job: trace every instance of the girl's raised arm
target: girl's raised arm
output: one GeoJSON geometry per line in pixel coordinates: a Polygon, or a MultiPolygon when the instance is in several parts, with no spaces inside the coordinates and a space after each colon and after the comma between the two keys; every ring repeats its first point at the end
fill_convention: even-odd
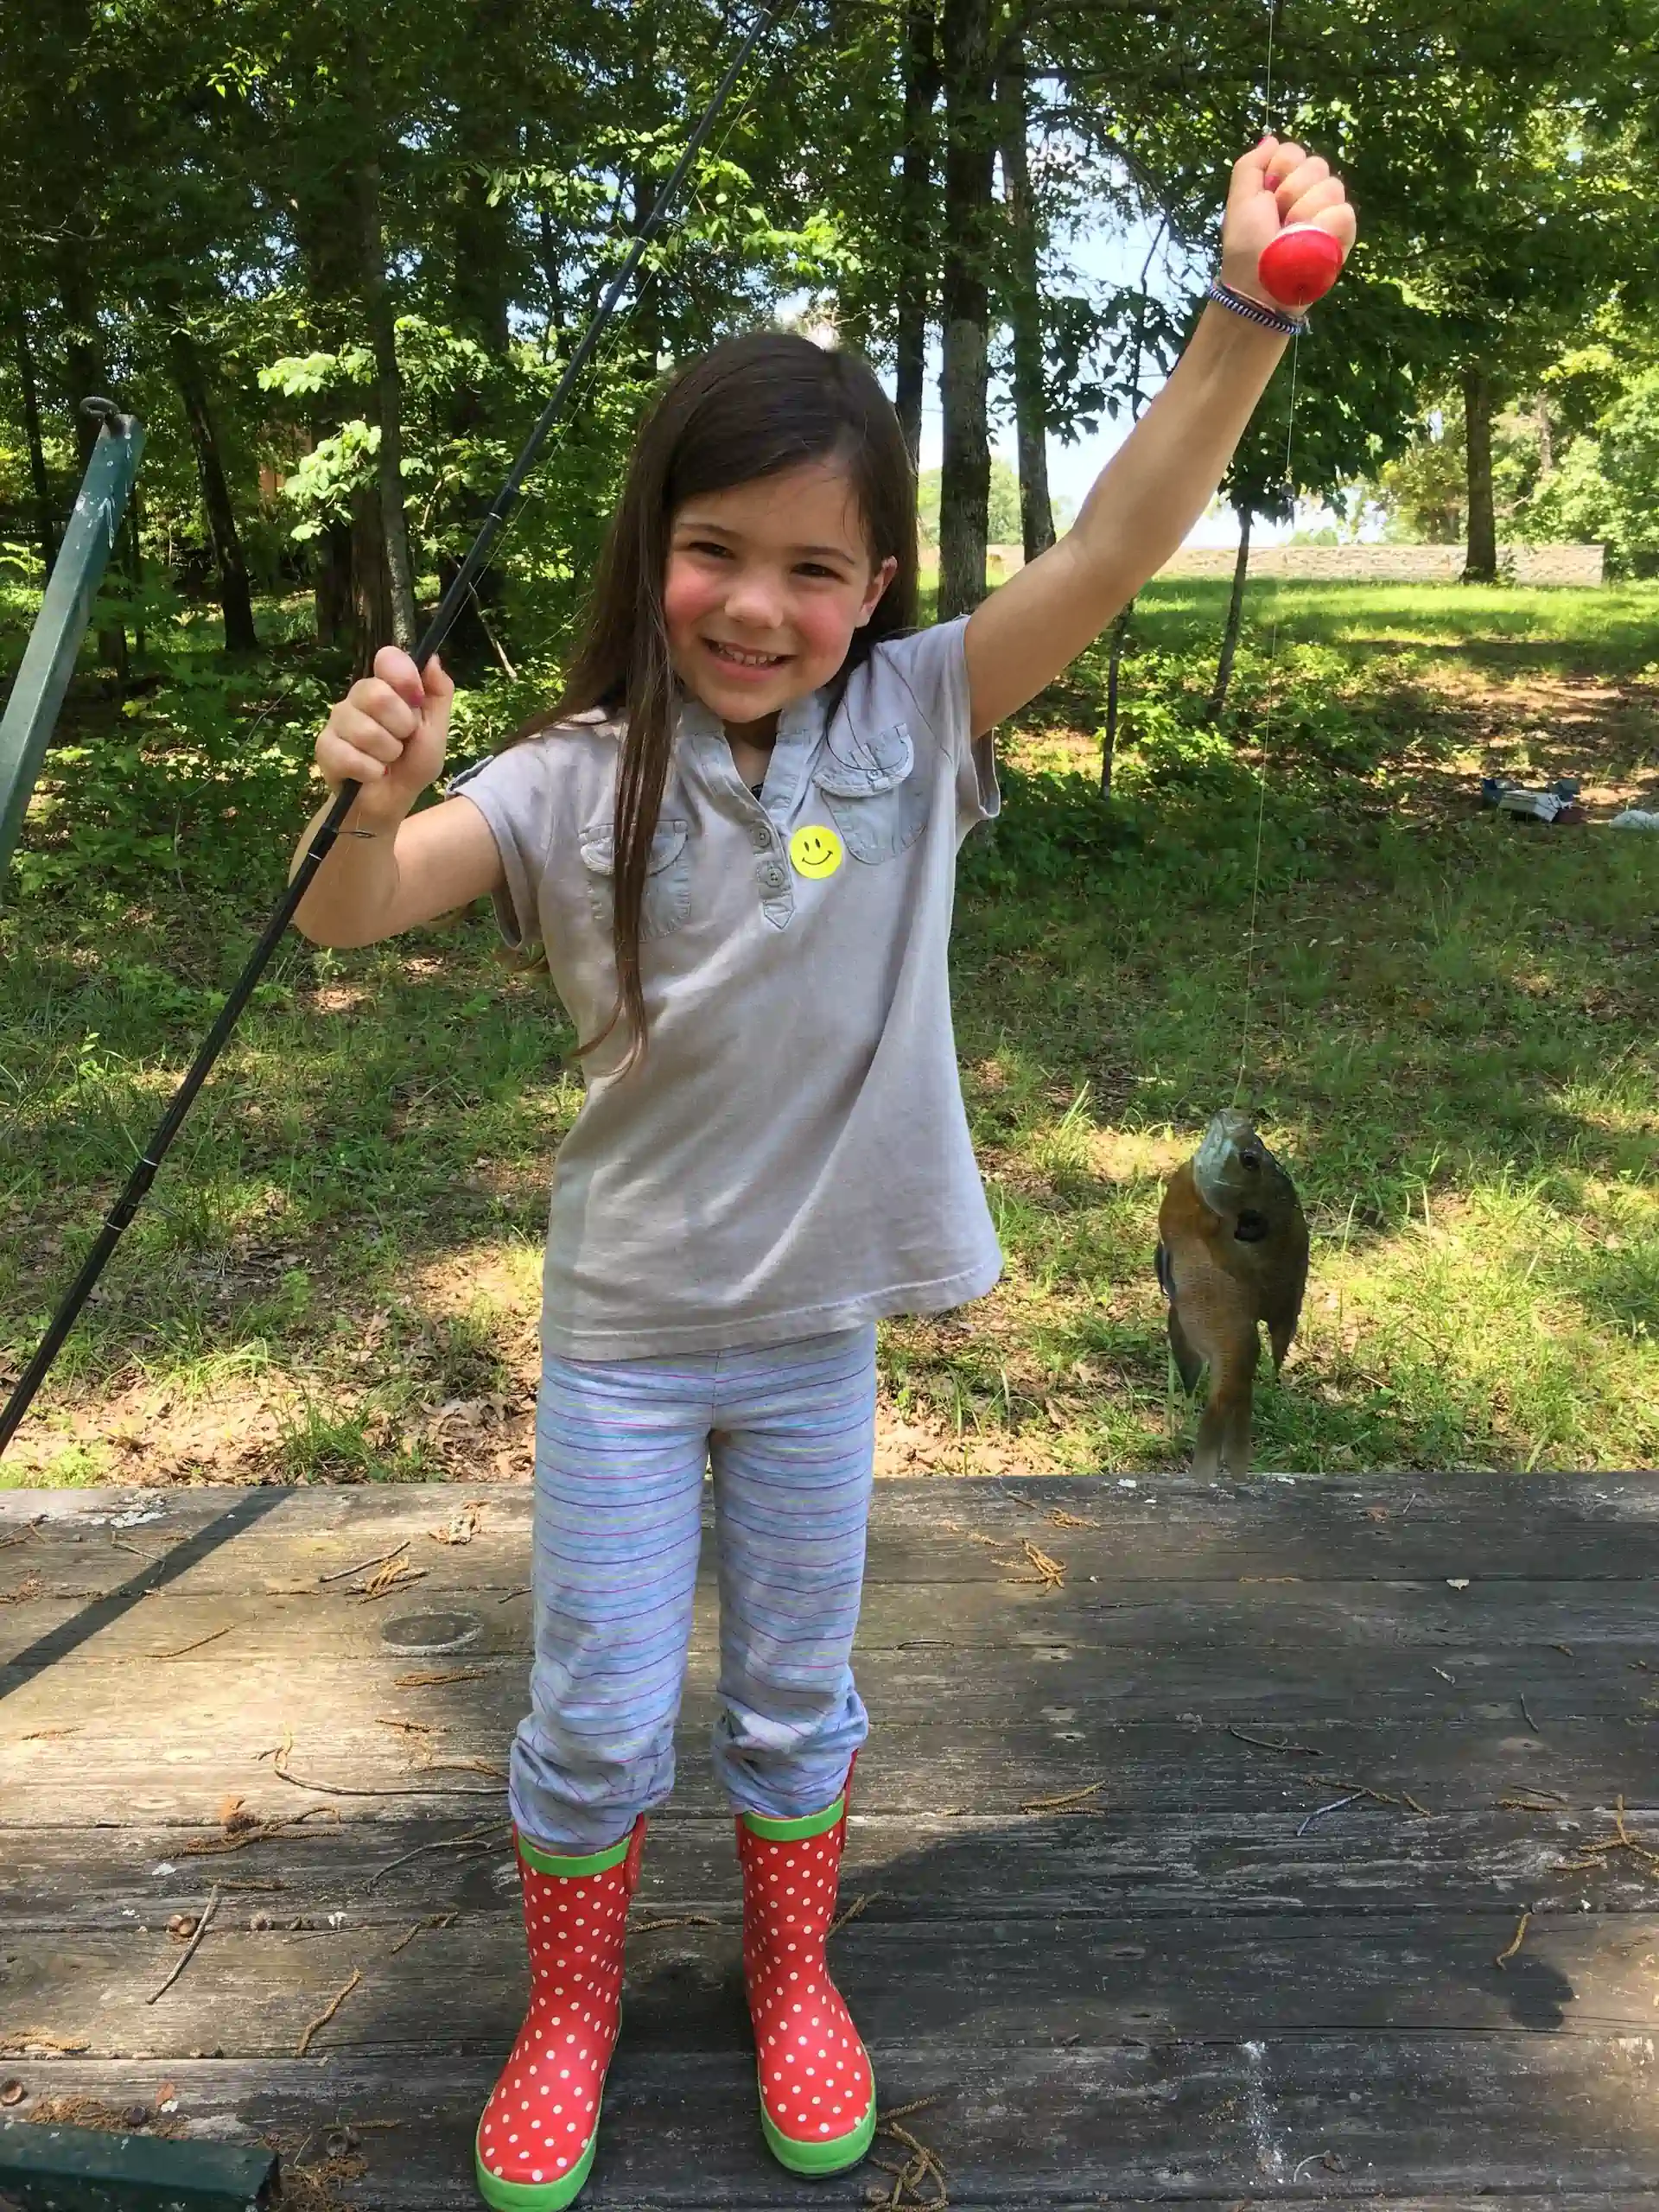
{"type": "Polygon", "coordinates": [[[442,770],[454,687],[435,657],[423,671],[399,649],[385,646],[376,657],[374,675],[359,680],[334,709],[315,747],[316,764],[332,794],[302,834],[289,873],[290,880],[341,782],[350,779],[363,785],[338,842],[321,865],[295,916],[296,926],[316,944],[344,947],[369,944],[449,912],[504,886],[505,873],[493,835],[479,808],[461,795],[414,816],[410,810],[442,770]]]}
{"type": "MultiPolygon", "coordinates": [[[[1179,546],[1212,496],[1287,341],[1224,307],[1211,304],[1167,382],[1093,486],[1071,531],[981,604],[968,620],[965,642],[975,735],[984,734],[1060,675],[1179,546]]],[[[1341,184],[1323,160],[1267,137],[1234,168],[1223,232],[1222,278],[1230,288],[1276,307],[1262,291],[1256,269],[1262,249],[1290,222],[1316,222],[1333,235],[1346,254],[1355,237],[1355,219],[1341,184]]]]}

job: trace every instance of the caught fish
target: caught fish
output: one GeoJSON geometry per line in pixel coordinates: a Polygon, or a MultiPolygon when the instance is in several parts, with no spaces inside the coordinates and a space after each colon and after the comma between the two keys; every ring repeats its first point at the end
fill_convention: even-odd
{"type": "Polygon", "coordinates": [[[1198,1433],[1192,1471],[1197,1476],[1244,1475],[1249,1467],[1253,1390],[1262,1322],[1267,1325],[1275,1369],[1281,1367],[1297,1329],[1306,1281],[1310,1243],[1306,1221],[1292,1180],[1243,1113],[1228,1109],[1214,1116],[1195,1155],[1169,1179],[1160,1209],[1156,1269],[1169,1305],[1167,1326],[1171,1351],[1185,1389],[1193,1392],[1206,1365],[1210,1375],[1209,1395],[1198,1433]]]}

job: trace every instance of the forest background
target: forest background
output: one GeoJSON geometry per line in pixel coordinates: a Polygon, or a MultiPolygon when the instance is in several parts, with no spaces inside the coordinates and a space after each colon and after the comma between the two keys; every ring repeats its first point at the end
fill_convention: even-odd
{"type": "MultiPolygon", "coordinates": [[[[965,1080],[1012,1271],[978,1321],[888,1332],[883,1373],[903,1449],[1156,1465],[1180,1447],[1145,1255],[1160,1175],[1232,1085],[1239,1055],[1302,1177],[1324,1255],[1302,1376],[1263,1416],[1282,1465],[1659,1456],[1659,1274],[1651,874],[1635,849],[1497,847],[1478,809],[1480,772],[1581,773],[1592,817],[1652,791],[1659,461],[1659,8],[1616,0],[1365,0],[1343,10],[1214,0],[798,0],[763,43],[447,648],[463,688],[454,755],[475,758],[554,690],[633,425],[665,370],[721,333],[776,320],[865,351],[892,389],[914,454],[937,405],[943,453],[922,486],[927,570],[941,615],[970,607],[1000,573],[987,548],[1052,541],[1051,454],[1133,420],[1159,386],[1198,308],[1229,165],[1268,120],[1342,168],[1361,214],[1361,245],[1295,355],[1270,391],[1223,488],[1242,531],[1326,504],[1345,524],[1466,546],[1462,592],[1352,595],[1158,585],[1008,737],[1005,821],[965,858],[957,967],[965,1080]],[[1607,547],[1609,589],[1525,594],[1505,583],[1507,545],[1567,537],[1607,547]]],[[[141,480],[0,912],[0,1058],[15,1109],[0,1145],[0,1376],[20,1363],[79,1244],[65,1193],[92,1220],[256,930],[308,808],[311,738],[330,698],[434,606],[732,50],[741,25],[702,1],[14,0],[0,70],[0,674],[15,666],[94,431],[77,403],[105,392],[147,424],[141,480]]],[[[290,941],[177,1160],[65,1358],[26,1464],[67,1480],[111,1471],[131,1409],[168,1465],[333,1473],[443,1467],[458,1406],[509,1427],[524,1411],[524,1332],[549,1160],[576,1092],[474,916],[388,952],[338,957],[290,941]],[[391,1378],[353,1366],[364,1334],[404,1349],[391,1378]],[[175,1410],[244,1394],[217,1427],[175,1410]]]]}

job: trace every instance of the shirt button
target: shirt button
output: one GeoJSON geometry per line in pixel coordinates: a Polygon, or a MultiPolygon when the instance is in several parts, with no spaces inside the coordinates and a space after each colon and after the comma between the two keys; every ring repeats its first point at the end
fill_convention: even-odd
{"type": "Polygon", "coordinates": [[[755,824],[752,830],[752,840],[754,849],[758,851],[766,850],[771,844],[772,834],[768,828],[755,824]]]}
{"type": "Polygon", "coordinates": [[[783,887],[786,880],[785,872],[779,865],[773,863],[766,867],[762,872],[762,880],[768,888],[776,889],[783,887]]]}

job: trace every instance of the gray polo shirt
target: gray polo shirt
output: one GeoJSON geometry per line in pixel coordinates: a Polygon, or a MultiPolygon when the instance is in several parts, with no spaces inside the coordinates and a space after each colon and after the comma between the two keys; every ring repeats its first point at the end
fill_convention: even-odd
{"type": "MultiPolygon", "coordinates": [[[[957,848],[999,805],[991,741],[971,741],[963,620],[877,646],[826,727],[823,692],[785,710],[759,800],[740,778],[720,721],[694,700],[683,704],[643,907],[642,969],[650,1046],[643,1064],[619,1077],[626,1042],[620,1031],[584,1063],[586,1101],[556,1160],[543,1280],[543,1346],[568,1357],[613,1360],[779,1342],[859,1325],[883,1314],[941,1311],[985,1294],[1002,1264],[968,1133],[952,1036],[947,958],[957,848]]],[[[616,1000],[610,902],[619,726],[595,715],[512,747],[452,780],[489,823],[506,876],[496,919],[509,946],[543,945],[559,996],[583,1038],[602,1028],[616,1000]]]]}

